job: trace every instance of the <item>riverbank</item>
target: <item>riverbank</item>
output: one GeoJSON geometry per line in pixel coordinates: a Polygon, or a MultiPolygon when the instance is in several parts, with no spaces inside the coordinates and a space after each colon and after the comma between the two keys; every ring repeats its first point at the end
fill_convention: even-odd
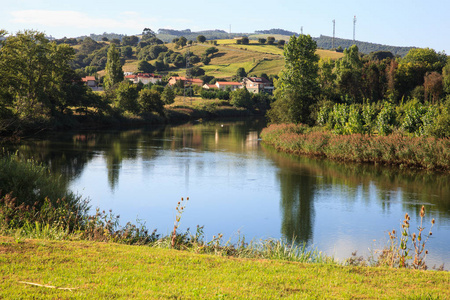
{"type": "Polygon", "coordinates": [[[397,134],[393,134],[386,136],[372,136],[359,134],[345,135],[335,135],[329,132],[319,131],[312,131],[308,126],[291,124],[273,124],[263,130],[261,136],[263,141],[281,151],[301,155],[317,156],[340,161],[351,161],[355,162],[397,166],[401,168],[414,168],[446,172],[450,172],[450,139],[441,139],[421,137],[410,137],[397,134]]]}
{"type": "Polygon", "coordinates": [[[208,120],[223,118],[237,118],[257,116],[263,115],[258,112],[243,108],[233,107],[226,101],[217,100],[189,99],[178,98],[174,104],[165,106],[164,117],[154,113],[147,113],[138,115],[113,113],[99,113],[75,114],[58,118],[13,119],[5,120],[0,120],[0,139],[20,138],[20,137],[46,131],[84,130],[91,129],[116,128],[122,128],[151,125],[180,124],[186,123],[191,121],[208,120]]]}
{"type": "Polygon", "coordinates": [[[209,299],[213,298],[268,299],[288,298],[297,299],[308,297],[325,299],[341,298],[363,298],[367,299],[382,298],[420,298],[445,299],[450,297],[449,285],[450,277],[449,272],[423,271],[362,267],[345,267],[332,264],[308,264],[274,260],[240,259],[198,254],[175,250],[130,246],[108,243],[76,241],[20,240],[0,236],[1,269],[0,298],[20,298],[37,297],[42,299],[67,298],[87,298],[94,299],[117,298],[149,299],[170,298],[209,299]]]}

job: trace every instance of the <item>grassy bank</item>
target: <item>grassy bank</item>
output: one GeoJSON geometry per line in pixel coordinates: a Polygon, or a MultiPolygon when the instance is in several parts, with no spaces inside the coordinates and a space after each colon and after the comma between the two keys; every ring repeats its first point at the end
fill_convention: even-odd
{"type": "Polygon", "coordinates": [[[335,298],[390,299],[445,299],[450,297],[450,274],[446,272],[424,271],[360,267],[346,267],[329,264],[305,264],[274,260],[240,259],[198,254],[174,250],[121,245],[112,243],[99,243],[80,241],[17,240],[12,238],[0,237],[0,271],[2,279],[0,285],[0,298],[10,299],[27,298],[52,299],[97,299],[101,298],[146,299],[226,299],[238,298],[243,299],[314,298],[331,299],[335,298]],[[70,289],[56,289],[28,284],[24,282],[70,289]]]}
{"type": "Polygon", "coordinates": [[[344,135],[335,135],[329,132],[317,131],[313,131],[304,125],[284,124],[279,125],[271,125],[263,130],[261,134],[262,140],[266,143],[274,146],[277,150],[298,154],[324,157],[336,160],[389,165],[393,165],[403,167],[443,171],[447,172],[450,171],[450,139],[441,139],[421,137],[409,137],[397,134],[393,134],[388,136],[372,136],[360,134],[344,135]]]}

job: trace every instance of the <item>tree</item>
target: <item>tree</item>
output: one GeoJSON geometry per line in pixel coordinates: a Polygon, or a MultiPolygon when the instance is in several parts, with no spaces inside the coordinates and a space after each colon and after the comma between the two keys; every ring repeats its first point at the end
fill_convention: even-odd
{"type": "Polygon", "coordinates": [[[200,43],[204,43],[206,41],[206,37],[204,35],[201,35],[197,36],[197,41],[200,43]]]}
{"type": "Polygon", "coordinates": [[[266,39],[264,38],[259,38],[258,40],[259,44],[265,44],[266,43],[266,39]]]}
{"type": "Polygon", "coordinates": [[[122,39],[122,45],[127,46],[136,46],[138,44],[139,40],[140,39],[136,36],[124,36],[122,39]]]}
{"type": "Polygon", "coordinates": [[[268,114],[271,121],[277,123],[283,122],[304,123],[309,121],[309,107],[316,99],[319,91],[318,84],[318,65],[319,57],[315,52],[317,48],[316,42],[312,39],[310,35],[300,35],[299,37],[291,36],[289,43],[284,47],[285,66],[283,71],[281,71],[279,80],[277,82],[277,89],[275,93],[276,100],[268,114]]]}
{"type": "Polygon", "coordinates": [[[165,114],[164,113],[164,104],[162,100],[161,101],[161,96],[159,92],[158,92],[154,90],[144,89],[139,92],[139,94],[138,101],[141,107],[143,112],[156,112],[161,115],[165,114]]]}
{"type": "Polygon", "coordinates": [[[249,40],[248,37],[244,37],[241,39],[241,43],[244,45],[248,45],[249,44],[249,40]]]}
{"type": "Polygon", "coordinates": [[[275,37],[269,36],[267,39],[267,44],[270,45],[274,45],[275,41],[275,37]]]}
{"type": "MultiPolygon", "coordinates": [[[[54,113],[58,107],[64,106],[67,99],[65,97],[66,87],[77,81],[76,76],[69,66],[69,61],[73,59],[74,51],[69,45],[65,44],[58,45],[54,42],[51,43],[46,39],[44,34],[36,31],[19,32],[14,36],[10,36],[1,42],[0,55],[0,106],[4,105],[13,106],[19,116],[26,117],[30,117],[42,114],[54,113]]],[[[0,31],[0,37],[6,33],[0,31]]]]}
{"type": "Polygon", "coordinates": [[[284,47],[285,43],[285,40],[282,39],[278,41],[277,45],[280,47],[284,47]]]}
{"type": "Polygon", "coordinates": [[[210,47],[205,50],[205,55],[212,55],[218,52],[219,50],[215,47],[210,47]]]}
{"type": "Polygon", "coordinates": [[[164,90],[161,95],[161,98],[165,105],[166,104],[170,104],[174,103],[175,95],[175,94],[172,88],[168,85],[167,84],[164,88],[164,90]]]}
{"type": "Polygon", "coordinates": [[[155,38],[156,36],[155,32],[149,28],[144,28],[142,34],[141,40],[146,41],[152,38],[155,38]]]}
{"type": "Polygon", "coordinates": [[[237,107],[241,107],[248,108],[248,109],[252,108],[252,96],[250,92],[244,87],[245,88],[238,89],[232,92],[231,93],[231,98],[230,102],[233,106],[237,107]]]}
{"type": "Polygon", "coordinates": [[[243,78],[247,76],[247,74],[244,68],[242,67],[241,67],[237,69],[236,74],[236,79],[239,81],[243,79],[243,78]]]}
{"type": "Polygon", "coordinates": [[[115,44],[111,44],[107,56],[107,61],[105,69],[106,72],[104,80],[104,85],[107,90],[112,87],[116,84],[124,80],[124,75],[120,61],[120,53],[116,48],[115,44]]]}
{"type": "Polygon", "coordinates": [[[141,60],[150,60],[157,59],[160,53],[167,52],[168,50],[168,48],[166,46],[162,45],[148,45],[140,50],[138,57],[141,60]]]}
{"type": "Polygon", "coordinates": [[[125,48],[124,46],[122,53],[125,58],[131,58],[133,55],[133,51],[131,46],[126,46],[125,48]]]}
{"type": "Polygon", "coordinates": [[[437,72],[430,72],[425,75],[424,82],[424,89],[425,93],[424,98],[427,100],[431,100],[434,104],[438,102],[443,91],[443,79],[442,75],[437,72]]]}
{"type": "Polygon", "coordinates": [[[450,94],[450,59],[448,58],[447,57],[447,62],[442,71],[443,79],[443,85],[444,91],[448,94],[450,94]]]}
{"type": "Polygon", "coordinates": [[[155,67],[151,64],[146,61],[142,60],[141,59],[138,63],[138,71],[144,73],[151,73],[155,71],[155,67]]]}
{"type": "Polygon", "coordinates": [[[183,48],[185,46],[186,46],[187,43],[187,39],[183,36],[182,36],[179,38],[178,39],[176,43],[176,46],[183,48]]]}
{"type": "Polygon", "coordinates": [[[124,81],[119,83],[114,91],[116,103],[117,107],[122,110],[127,111],[134,113],[139,113],[139,106],[137,101],[138,95],[138,91],[137,86],[129,81],[124,81]]]}
{"type": "Polygon", "coordinates": [[[198,77],[204,75],[205,75],[205,71],[201,68],[197,66],[195,66],[187,70],[187,74],[189,77],[189,75],[194,77],[198,77]]]}

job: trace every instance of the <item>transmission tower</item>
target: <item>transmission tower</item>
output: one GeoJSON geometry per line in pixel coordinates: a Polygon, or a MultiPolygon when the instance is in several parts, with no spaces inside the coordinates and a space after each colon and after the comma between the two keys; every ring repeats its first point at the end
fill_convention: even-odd
{"type": "Polygon", "coordinates": [[[332,49],[335,49],[335,21],[334,19],[332,20],[333,26],[333,34],[332,45],[332,49]]]}
{"type": "Polygon", "coordinates": [[[353,41],[355,44],[355,31],[356,23],[357,19],[355,15],[354,17],[353,22],[353,41]]]}
{"type": "Polygon", "coordinates": [[[301,35],[303,35],[303,26],[301,26],[301,35]]]}

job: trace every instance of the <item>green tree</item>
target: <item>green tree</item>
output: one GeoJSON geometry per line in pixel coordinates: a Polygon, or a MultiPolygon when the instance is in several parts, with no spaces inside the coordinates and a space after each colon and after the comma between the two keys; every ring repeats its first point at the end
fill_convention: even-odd
{"type": "Polygon", "coordinates": [[[241,43],[244,45],[248,45],[249,44],[249,40],[248,37],[244,37],[241,39],[241,43]]]}
{"type": "Polygon", "coordinates": [[[252,96],[250,92],[244,87],[245,88],[238,89],[230,93],[231,98],[230,102],[233,106],[238,107],[242,107],[250,109],[253,105],[252,100],[252,96]]]}
{"type": "Polygon", "coordinates": [[[138,97],[138,91],[137,86],[129,81],[121,81],[117,86],[114,91],[116,103],[116,107],[124,111],[128,111],[134,113],[138,113],[140,109],[137,101],[138,97]]]}
{"type": "Polygon", "coordinates": [[[121,64],[120,59],[120,54],[115,45],[116,44],[111,44],[107,56],[107,61],[105,70],[106,72],[104,80],[104,85],[107,90],[112,87],[116,84],[124,80],[124,75],[121,64]]]}
{"type": "Polygon", "coordinates": [[[141,40],[146,41],[156,37],[156,35],[154,31],[149,28],[144,28],[142,34],[141,40]]]}
{"type": "MultiPolygon", "coordinates": [[[[35,116],[39,114],[54,114],[58,108],[66,105],[67,98],[65,96],[66,90],[72,83],[77,81],[77,77],[68,64],[74,58],[74,50],[68,44],[63,44],[57,45],[55,41],[51,43],[45,38],[44,34],[36,31],[25,31],[19,32],[14,36],[10,36],[1,42],[0,55],[0,101],[0,105],[6,105],[14,107],[19,116],[26,117],[35,116]]],[[[0,36],[5,34],[3,31],[0,36]]]]}
{"type": "Polygon", "coordinates": [[[276,100],[273,104],[271,109],[268,113],[270,120],[275,123],[288,122],[298,123],[302,122],[304,123],[309,121],[310,104],[313,104],[317,97],[319,89],[318,82],[318,64],[319,58],[316,52],[317,46],[315,41],[308,35],[300,35],[299,37],[291,36],[289,43],[284,47],[285,66],[283,71],[281,71],[279,79],[276,83],[277,88],[275,92],[275,96],[276,100]]]}
{"type": "Polygon", "coordinates": [[[167,84],[164,88],[164,90],[161,95],[161,99],[164,103],[165,104],[170,104],[174,103],[175,95],[175,94],[172,88],[168,85],[167,84]]]}
{"type": "Polygon", "coordinates": [[[143,112],[156,112],[161,115],[165,114],[164,113],[164,104],[162,100],[161,101],[161,96],[159,92],[152,90],[146,89],[142,89],[139,93],[138,101],[141,107],[143,112]]]}
{"type": "Polygon", "coordinates": [[[155,71],[155,67],[151,64],[144,60],[140,60],[138,63],[138,71],[140,72],[147,73],[151,73],[155,71]]]}
{"type": "Polygon", "coordinates": [[[186,47],[187,42],[187,39],[183,36],[182,36],[177,40],[176,45],[177,46],[183,48],[185,45],[186,47]]]}
{"type": "Polygon", "coordinates": [[[239,81],[243,79],[243,78],[247,76],[247,73],[243,67],[241,67],[237,69],[236,74],[236,79],[239,81]]]}
{"type": "Polygon", "coordinates": [[[447,57],[447,62],[442,71],[443,79],[443,86],[445,93],[450,94],[450,59],[448,58],[447,57]]]}
{"type": "Polygon", "coordinates": [[[218,52],[219,50],[215,47],[210,47],[205,50],[205,55],[212,55],[218,52]]]}
{"type": "Polygon", "coordinates": [[[274,45],[275,43],[275,38],[271,36],[270,35],[267,39],[267,44],[270,45],[274,45]]]}
{"type": "Polygon", "coordinates": [[[162,45],[148,45],[140,50],[138,56],[139,59],[148,61],[149,60],[157,59],[160,54],[160,53],[167,52],[168,50],[168,48],[166,46],[162,45]]]}
{"type": "Polygon", "coordinates": [[[206,37],[204,35],[201,35],[197,36],[197,41],[200,43],[204,43],[206,41],[206,37]]]}
{"type": "Polygon", "coordinates": [[[122,45],[125,46],[136,46],[138,44],[139,40],[140,39],[136,36],[124,36],[122,39],[122,45]]]}
{"type": "Polygon", "coordinates": [[[259,44],[265,44],[266,43],[266,39],[264,38],[259,38],[258,40],[259,44]]]}

